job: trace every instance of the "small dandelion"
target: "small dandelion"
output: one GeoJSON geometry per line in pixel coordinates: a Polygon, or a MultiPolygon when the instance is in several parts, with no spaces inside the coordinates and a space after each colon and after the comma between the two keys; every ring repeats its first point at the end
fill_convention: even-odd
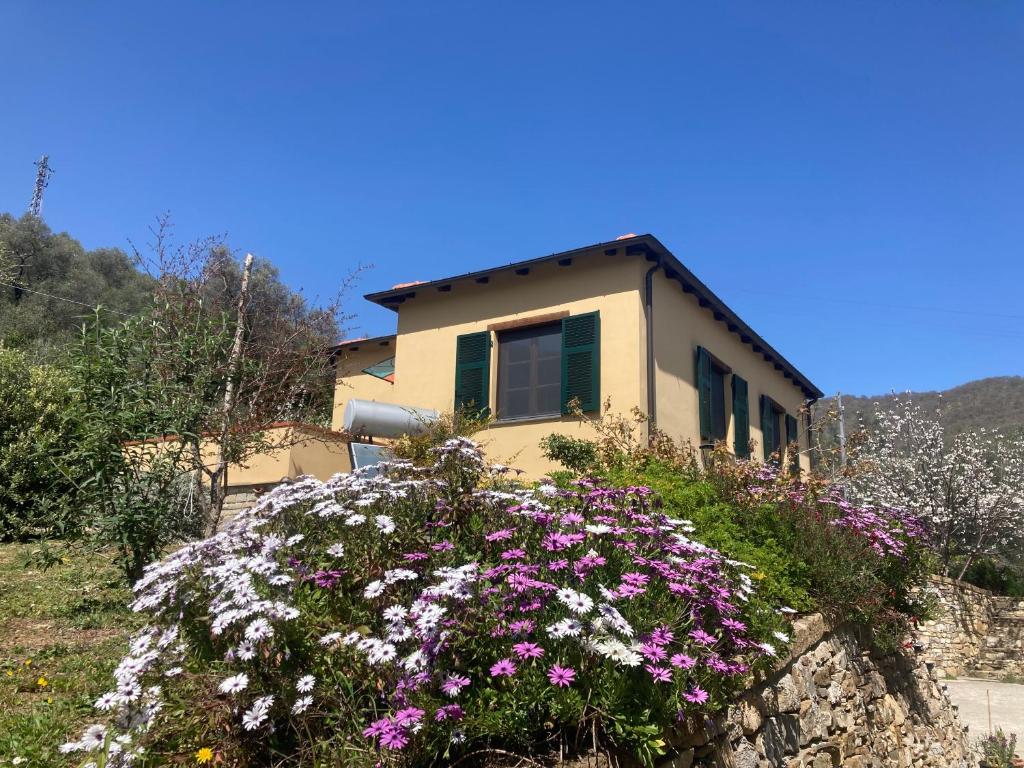
{"type": "Polygon", "coordinates": [[[213,751],[208,747],[201,747],[195,754],[196,763],[205,764],[211,762],[214,756],[213,751]]]}

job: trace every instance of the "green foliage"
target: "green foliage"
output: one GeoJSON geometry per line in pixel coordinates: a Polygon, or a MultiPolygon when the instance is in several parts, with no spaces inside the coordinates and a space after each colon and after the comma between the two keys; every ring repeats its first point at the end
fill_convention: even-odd
{"type": "Polygon", "coordinates": [[[1016,734],[1006,734],[1000,726],[994,734],[978,740],[979,748],[984,758],[984,765],[988,768],[1013,768],[1016,751],[1016,734]]]}
{"type": "Polygon", "coordinates": [[[913,591],[926,577],[929,552],[919,541],[915,526],[904,528],[897,516],[894,523],[895,537],[907,545],[901,557],[876,555],[870,531],[855,530],[863,518],[827,484],[813,479],[805,483],[769,465],[738,461],[720,446],[701,468],[692,451],[674,445],[667,436],[655,430],[645,444],[641,436],[642,419],[605,418],[591,422],[598,434],[593,442],[554,434],[542,442],[547,456],[579,470],[606,478],[619,487],[641,485],[654,489],[668,516],[691,520],[697,538],[734,559],[754,565],[759,599],[786,604],[797,611],[818,611],[867,627],[877,645],[892,649],[899,644],[914,620],[922,618],[928,608],[913,591]]]}
{"type": "Polygon", "coordinates": [[[615,470],[609,473],[609,478],[616,486],[646,485],[656,492],[667,514],[693,521],[697,539],[733,558],[756,566],[752,576],[757,585],[759,596],[775,604],[787,605],[799,611],[811,611],[818,605],[810,594],[811,566],[803,552],[795,548],[794,534],[790,525],[772,505],[755,505],[749,508],[738,503],[711,478],[697,473],[683,473],[678,467],[660,462],[652,462],[640,471],[615,470]]]}
{"type": "MultiPolygon", "coordinates": [[[[963,580],[978,587],[989,590],[997,594],[1020,598],[1024,596],[1024,576],[1019,568],[1008,565],[998,563],[991,558],[980,558],[973,561],[963,576],[963,580]]],[[[959,562],[954,562],[953,567],[958,570],[961,566],[959,562]]]]}
{"type": "MultiPolygon", "coordinates": [[[[965,431],[983,429],[998,430],[1009,436],[1024,429],[1024,376],[1002,376],[980,379],[940,392],[911,392],[914,401],[927,413],[938,411],[940,421],[948,436],[952,437],[965,431]]],[[[871,423],[876,413],[891,407],[898,395],[890,394],[878,396],[852,396],[843,394],[848,438],[858,422],[871,423]]],[[[826,444],[838,444],[838,423],[833,421],[823,426],[821,438],[826,444]]],[[[831,408],[835,408],[835,398],[823,398],[814,405],[815,420],[831,408]]]]}
{"type": "Polygon", "coordinates": [[[64,768],[69,762],[58,750],[65,735],[80,731],[83,722],[94,714],[93,702],[105,690],[110,674],[127,646],[127,633],[138,623],[127,607],[130,595],[108,551],[93,551],[56,544],[49,548],[53,566],[43,572],[34,565],[41,547],[37,544],[0,544],[0,757],[0,765],[11,765],[14,758],[21,758],[21,765],[36,768],[64,768]]]}
{"type": "Polygon", "coordinates": [[[442,413],[437,420],[424,425],[423,431],[415,435],[405,435],[394,441],[390,447],[393,455],[397,458],[407,460],[418,466],[428,466],[434,462],[434,449],[457,436],[471,436],[486,428],[491,419],[460,408],[454,412],[442,413]]]}
{"type": "Polygon", "coordinates": [[[564,435],[553,433],[542,439],[541,444],[545,457],[550,460],[559,462],[569,470],[582,475],[592,472],[598,463],[598,451],[593,442],[564,435]]]}
{"type": "Polygon", "coordinates": [[[83,519],[74,502],[77,485],[82,479],[80,470],[65,457],[77,430],[81,404],[72,393],[69,377],[58,368],[32,364],[26,353],[0,346],[0,540],[70,535],[81,530],[83,519]]]}
{"type": "Polygon", "coordinates": [[[78,347],[71,353],[67,367],[82,408],[82,418],[68,457],[85,475],[79,501],[89,511],[96,540],[117,547],[117,561],[129,580],[138,579],[145,565],[159,555],[168,544],[202,532],[205,518],[190,468],[209,399],[217,393],[206,362],[223,347],[220,329],[199,325],[193,334],[168,339],[150,318],[140,317],[115,325],[104,324],[99,317],[83,333],[78,347]]]}
{"type": "Polygon", "coordinates": [[[67,344],[72,342],[91,306],[105,305],[121,313],[134,314],[151,305],[154,280],[135,268],[132,258],[119,249],[103,248],[89,251],[66,233],[54,234],[41,219],[28,215],[17,219],[9,214],[0,214],[0,281],[18,286],[0,285],[0,340],[10,346],[24,349],[37,358],[51,359],[67,344]],[[50,297],[72,298],[78,305],[50,297]]]}

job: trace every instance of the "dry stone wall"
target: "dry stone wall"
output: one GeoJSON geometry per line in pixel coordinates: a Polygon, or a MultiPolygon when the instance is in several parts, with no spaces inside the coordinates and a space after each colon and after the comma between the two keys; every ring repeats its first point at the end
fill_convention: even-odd
{"type": "Polygon", "coordinates": [[[273,489],[275,484],[263,484],[259,485],[246,485],[230,486],[224,501],[219,528],[222,529],[235,519],[240,512],[253,506],[261,495],[273,489]]]}
{"type": "Polygon", "coordinates": [[[944,677],[972,676],[989,678],[1024,677],[1024,601],[994,595],[989,591],[945,577],[935,576],[926,589],[934,599],[933,618],[922,623],[917,632],[925,657],[935,664],[938,674],[944,677]]]}
{"type": "Polygon", "coordinates": [[[673,753],[663,768],[687,768],[704,765],[737,768],[836,768],[900,768],[947,767],[964,768],[977,763],[957,715],[930,665],[914,654],[873,655],[849,629],[829,630],[820,616],[810,616],[794,625],[794,645],[790,656],[773,675],[747,692],[718,720],[687,724],[672,741],[673,753]]]}

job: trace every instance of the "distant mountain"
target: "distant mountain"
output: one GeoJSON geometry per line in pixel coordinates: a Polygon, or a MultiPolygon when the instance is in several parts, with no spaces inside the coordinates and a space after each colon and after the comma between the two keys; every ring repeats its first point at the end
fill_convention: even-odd
{"type": "MultiPolygon", "coordinates": [[[[1024,376],[1002,376],[976,380],[941,392],[917,392],[908,394],[928,412],[938,409],[940,419],[948,435],[954,435],[965,430],[981,428],[997,429],[1010,434],[1024,429],[1024,376]]],[[[848,429],[857,429],[860,417],[869,418],[876,410],[883,409],[896,397],[904,397],[908,392],[876,396],[856,396],[842,395],[848,429]]],[[[822,413],[834,405],[834,398],[825,398],[815,405],[816,413],[822,413]]]]}

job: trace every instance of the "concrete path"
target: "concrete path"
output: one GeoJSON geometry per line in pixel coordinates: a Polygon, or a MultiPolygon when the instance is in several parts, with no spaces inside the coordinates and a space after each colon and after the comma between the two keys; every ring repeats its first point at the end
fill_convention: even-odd
{"type": "Polygon", "coordinates": [[[1015,733],[1017,737],[1017,755],[1024,754],[1024,685],[969,678],[942,681],[948,686],[948,693],[952,702],[959,707],[960,720],[969,727],[969,736],[972,743],[977,739],[988,735],[988,698],[991,700],[992,728],[1002,727],[1005,733],[1015,733]]]}

